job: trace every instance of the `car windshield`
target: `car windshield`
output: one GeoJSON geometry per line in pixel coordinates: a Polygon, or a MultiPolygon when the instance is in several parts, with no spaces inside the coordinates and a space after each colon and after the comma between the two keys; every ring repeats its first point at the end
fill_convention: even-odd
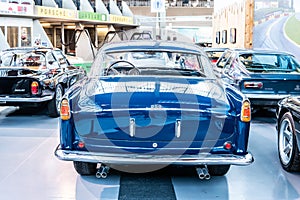
{"type": "Polygon", "coordinates": [[[266,73],[283,72],[300,72],[300,66],[293,56],[288,55],[284,54],[243,54],[239,56],[240,61],[244,64],[247,70],[251,72],[256,72],[260,73],[262,72],[266,73]]]}
{"type": "Polygon", "coordinates": [[[213,77],[213,73],[211,69],[211,65],[207,57],[201,56],[196,54],[179,52],[163,51],[128,51],[124,52],[113,52],[102,54],[101,58],[97,57],[92,67],[91,74],[98,76],[135,75],[167,75],[184,76],[213,77]],[[99,62],[101,65],[99,70],[99,62]]]}

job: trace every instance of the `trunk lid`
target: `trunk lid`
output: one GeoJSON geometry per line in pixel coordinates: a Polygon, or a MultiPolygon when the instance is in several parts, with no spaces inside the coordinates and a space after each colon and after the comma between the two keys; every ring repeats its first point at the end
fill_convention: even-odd
{"type": "Polygon", "coordinates": [[[3,96],[21,96],[19,95],[30,96],[31,94],[31,83],[34,81],[38,81],[34,78],[28,76],[32,76],[33,72],[31,70],[24,68],[25,69],[15,68],[1,68],[0,71],[0,95],[3,96]]]}
{"type": "Polygon", "coordinates": [[[104,141],[113,142],[116,146],[145,147],[153,148],[157,144],[163,146],[168,144],[172,141],[176,147],[185,146],[193,146],[199,148],[204,139],[207,143],[216,143],[216,141],[234,137],[235,128],[235,116],[231,114],[230,107],[224,92],[224,88],[214,80],[197,79],[169,78],[159,78],[151,77],[140,80],[139,77],[107,78],[99,80],[92,80],[87,84],[85,84],[83,92],[78,101],[72,103],[74,125],[79,136],[95,146],[104,141]]]}
{"type": "Polygon", "coordinates": [[[241,82],[240,80],[239,86],[242,92],[247,93],[273,94],[287,94],[296,95],[300,94],[300,74],[285,73],[283,74],[259,74],[251,75],[251,78],[244,78],[241,82]],[[254,85],[247,87],[244,85],[248,83],[252,83],[254,84],[254,85]],[[260,83],[262,84],[259,86],[253,83],[260,83]]]}

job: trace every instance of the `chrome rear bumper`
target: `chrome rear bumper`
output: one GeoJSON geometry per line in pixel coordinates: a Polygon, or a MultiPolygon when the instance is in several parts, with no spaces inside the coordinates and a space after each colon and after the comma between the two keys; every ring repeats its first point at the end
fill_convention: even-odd
{"type": "Polygon", "coordinates": [[[254,160],[252,154],[248,153],[245,155],[221,154],[201,153],[193,155],[160,155],[138,154],[121,154],[103,153],[82,151],[78,151],[62,150],[59,145],[55,151],[55,156],[61,160],[72,161],[78,161],[95,163],[114,164],[166,164],[189,165],[247,165],[251,164],[254,160]]]}
{"type": "Polygon", "coordinates": [[[22,102],[34,103],[34,102],[38,103],[52,100],[53,99],[53,95],[49,96],[39,97],[28,97],[30,98],[23,97],[9,97],[11,96],[0,97],[0,104],[13,103],[11,102],[16,103],[24,103],[22,102]]]}

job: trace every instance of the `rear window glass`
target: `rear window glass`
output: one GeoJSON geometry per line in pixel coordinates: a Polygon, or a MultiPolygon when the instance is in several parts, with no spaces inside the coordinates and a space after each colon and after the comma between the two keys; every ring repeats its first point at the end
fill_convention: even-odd
{"type": "Polygon", "coordinates": [[[248,71],[261,73],[262,72],[266,73],[279,72],[300,72],[300,68],[299,63],[295,60],[293,56],[281,54],[243,54],[239,56],[239,59],[244,65],[248,71]]]}
{"type": "Polygon", "coordinates": [[[209,60],[200,60],[201,56],[200,54],[196,54],[185,52],[157,51],[152,50],[150,51],[146,50],[142,50],[138,51],[133,51],[113,52],[109,52],[102,54],[97,54],[100,55],[96,58],[92,67],[91,74],[94,76],[113,76],[117,75],[121,76],[128,75],[139,75],[162,76],[160,75],[169,76],[189,76],[208,77],[215,78],[211,76],[213,75],[211,64],[209,60]]]}

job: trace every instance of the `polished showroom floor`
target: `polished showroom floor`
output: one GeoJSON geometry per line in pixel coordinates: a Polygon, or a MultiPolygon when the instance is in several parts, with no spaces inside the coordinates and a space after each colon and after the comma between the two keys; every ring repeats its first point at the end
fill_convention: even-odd
{"type": "Polygon", "coordinates": [[[157,172],[144,174],[130,174],[112,171],[106,179],[98,179],[93,176],[80,177],[73,168],[72,162],[60,161],[55,157],[53,152],[59,140],[57,130],[57,119],[50,118],[43,113],[23,113],[16,110],[0,112],[0,155],[1,159],[0,172],[0,199],[7,200],[45,200],[49,199],[58,200],[67,200],[76,199],[80,200],[107,199],[175,199],[179,200],[192,199],[243,199],[247,200],[260,199],[264,200],[283,199],[300,199],[300,173],[288,173],[281,169],[277,154],[275,120],[274,112],[259,113],[254,116],[251,128],[249,148],[255,159],[254,163],[248,166],[232,166],[229,172],[224,177],[213,177],[209,180],[203,180],[197,179],[195,168],[168,168],[157,172]]]}

